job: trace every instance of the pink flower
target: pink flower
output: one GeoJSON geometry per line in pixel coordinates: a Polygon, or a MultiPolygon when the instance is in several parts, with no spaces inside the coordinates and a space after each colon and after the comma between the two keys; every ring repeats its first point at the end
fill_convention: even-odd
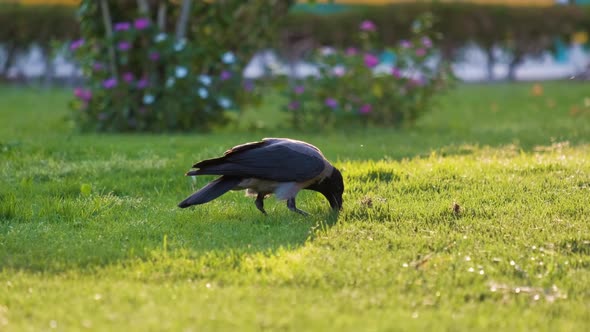
{"type": "Polygon", "coordinates": [[[346,49],[345,54],[348,56],[353,56],[358,54],[358,50],[357,49],[353,47],[350,47],[346,49]]]}
{"type": "Polygon", "coordinates": [[[304,86],[296,86],[294,89],[294,93],[298,95],[304,94],[305,90],[304,86]]]}
{"type": "Polygon", "coordinates": [[[370,104],[364,104],[360,107],[359,112],[362,114],[368,114],[372,112],[372,105],[370,104]]]}
{"type": "Polygon", "coordinates": [[[154,51],[155,52],[150,52],[149,55],[149,59],[154,62],[159,60],[160,58],[160,57],[159,53],[154,51]]]}
{"type": "Polygon", "coordinates": [[[408,86],[411,87],[416,87],[424,85],[424,81],[422,79],[416,78],[411,78],[408,83],[408,86]]]}
{"type": "Polygon", "coordinates": [[[139,18],[134,21],[134,25],[137,30],[141,30],[145,29],[150,26],[150,20],[147,18],[139,18]]]}
{"type": "Polygon", "coordinates": [[[131,83],[134,79],[134,77],[133,73],[129,72],[126,72],[122,74],[122,76],[123,80],[127,83],[131,83]]]}
{"type": "Polygon", "coordinates": [[[88,90],[78,87],[74,89],[74,95],[78,98],[82,100],[87,103],[92,97],[92,93],[91,90],[88,90]]]}
{"type": "Polygon", "coordinates": [[[400,45],[401,47],[406,49],[412,47],[412,43],[410,41],[406,40],[402,40],[401,42],[400,40],[400,45]]]}
{"type": "Polygon", "coordinates": [[[92,91],[90,90],[85,90],[83,95],[83,99],[87,102],[91,100],[92,96],[92,91]]]}
{"type": "Polygon", "coordinates": [[[130,49],[131,48],[131,44],[129,42],[125,41],[120,41],[117,46],[119,50],[124,51],[126,51],[130,49]]]}
{"type": "Polygon", "coordinates": [[[333,68],[333,74],[338,77],[341,77],[345,75],[346,71],[345,67],[340,65],[333,68]]]}
{"type": "Polygon", "coordinates": [[[81,98],[83,93],[83,89],[79,87],[75,87],[77,88],[74,88],[74,95],[79,98],[81,98]]]}
{"type": "Polygon", "coordinates": [[[84,41],[83,39],[79,39],[74,41],[70,44],[70,50],[74,51],[78,49],[84,45],[84,41]]]}
{"type": "Polygon", "coordinates": [[[433,46],[432,40],[428,37],[424,37],[423,39],[422,37],[422,43],[424,47],[429,48],[433,46]]]}
{"type": "Polygon", "coordinates": [[[418,48],[417,50],[416,48],[415,54],[420,57],[421,57],[425,56],[427,52],[426,49],[422,48],[418,48]]]}
{"type": "Polygon", "coordinates": [[[299,108],[300,106],[300,102],[296,100],[292,101],[288,104],[288,109],[291,110],[295,110],[299,108]]]}
{"type": "Polygon", "coordinates": [[[368,20],[364,20],[360,25],[360,30],[365,31],[374,31],[376,30],[376,26],[372,21],[368,20]]]}
{"type": "Polygon", "coordinates": [[[401,72],[399,69],[394,67],[393,69],[392,67],[391,73],[393,77],[398,78],[398,79],[402,77],[401,72]]]}
{"type": "Polygon", "coordinates": [[[114,30],[117,31],[125,31],[130,29],[131,28],[131,24],[128,22],[119,22],[114,25],[114,30]]]}
{"type": "Polygon", "coordinates": [[[325,105],[329,107],[334,109],[335,108],[338,106],[338,101],[336,99],[332,98],[326,98],[324,102],[325,105]]]}
{"type": "Polygon", "coordinates": [[[379,64],[379,59],[375,56],[369,53],[366,53],[364,56],[364,62],[367,67],[372,68],[373,68],[379,64]]]}

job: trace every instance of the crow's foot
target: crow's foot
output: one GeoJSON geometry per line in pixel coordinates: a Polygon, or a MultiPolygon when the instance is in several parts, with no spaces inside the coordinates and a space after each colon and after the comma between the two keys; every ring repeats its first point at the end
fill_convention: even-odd
{"type": "Polygon", "coordinates": [[[297,208],[296,205],[295,198],[292,198],[287,200],[287,207],[292,211],[300,214],[304,216],[308,216],[310,214],[306,212],[297,208]]]}
{"type": "Polygon", "coordinates": [[[255,203],[255,204],[258,210],[259,210],[265,215],[267,215],[266,211],[264,209],[264,200],[265,194],[259,193],[258,194],[256,198],[255,203]]]}

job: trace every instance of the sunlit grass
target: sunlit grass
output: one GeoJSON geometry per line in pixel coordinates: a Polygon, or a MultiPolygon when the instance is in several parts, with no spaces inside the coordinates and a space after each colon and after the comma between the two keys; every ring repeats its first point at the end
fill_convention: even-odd
{"type": "Polygon", "coordinates": [[[260,110],[250,110],[246,122],[260,112],[260,132],[247,132],[250,123],[242,123],[237,131],[206,135],[76,135],[65,120],[68,91],[0,88],[0,330],[172,330],[371,330],[587,330],[590,326],[590,144],[589,84],[546,83],[543,95],[533,96],[530,84],[479,86],[463,86],[449,95],[413,129],[374,129],[354,132],[296,133],[277,130],[277,102],[269,102],[260,110]],[[218,155],[232,145],[266,136],[287,136],[312,141],[344,172],[346,186],[344,209],[336,221],[330,216],[328,203],[318,194],[302,193],[297,206],[313,214],[308,219],[291,213],[283,203],[268,199],[266,218],[254,207],[253,200],[233,191],[211,203],[182,211],[175,204],[212,178],[187,179],[182,174],[197,160],[218,155]]]}

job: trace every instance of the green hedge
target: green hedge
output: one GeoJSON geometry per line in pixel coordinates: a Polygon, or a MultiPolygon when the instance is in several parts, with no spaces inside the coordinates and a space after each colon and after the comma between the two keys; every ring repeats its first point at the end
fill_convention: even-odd
{"type": "MultiPolygon", "coordinates": [[[[353,44],[357,28],[361,21],[368,19],[374,21],[382,32],[383,41],[393,43],[410,35],[408,26],[422,12],[431,11],[437,19],[434,28],[443,34],[445,43],[450,50],[471,41],[483,46],[507,43],[513,36],[515,41],[530,38],[537,40],[547,36],[560,36],[567,37],[573,32],[580,30],[590,31],[590,6],[514,7],[495,5],[483,5],[463,3],[403,3],[383,6],[359,6],[351,10],[329,15],[319,15],[297,12],[292,13],[285,23],[287,29],[312,34],[317,41],[326,44],[346,46],[353,44]]],[[[24,47],[32,42],[46,43],[53,39],[67,40],[79,35],[79,30],[76,18],[76,8],[67,6],[52,6],[48,5],[34,6],[10,5],[0,5],[0,43],[11,42],[24,47]]]]}
{"type": "Polygon", "coordinates": [[[46,47],[53,40],[67,40],[79,36],[79,27],[76,18],[76,8],[69,6],[53,6],[49,5],[29,6],[2,4],[0,8],[0,37],[0,43],[5,44],[10,44],[20,47],[26,47],[32,43],[38,43],[46,47]]]}
{"type": "Polygon", "coordinates": [[[517,39],[526,37],[535,38],[542,36],[567,36],[573,32],[590,29],[590,7],[576,6],[528,7],[524,6],[482,5],[467,3],[403,3],[381,6],[363,6],[351,7],[351,10],[328,15],[297,12],[290,15],[287,24],[287,29],[302,31],[312,34],[317,41],[335,46],[348,46],[354,43],[354,36],[357,28],[362,21],[367,19],[373,21],[383,33],[382,38],[385,43],[394,43],[410,35],[409,26],[422,12],[430,12],[437,18],[434,29],[442,33],[446,41],[461,44],[472,41],[482,45],[506,41],[512,37],[517,39]]]}

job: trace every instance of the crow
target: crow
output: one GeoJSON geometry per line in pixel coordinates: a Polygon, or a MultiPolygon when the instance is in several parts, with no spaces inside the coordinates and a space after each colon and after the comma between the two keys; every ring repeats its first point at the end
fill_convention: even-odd
{"type": "Polygon", "coordinates": [[[246,189],[248,194],[256,197],[255,202],[256,208],[266,215],[264,208],[264,198],[273,193],[280,200],[286,200],[288,209],[303,215],[309,214],[297,208],[295,198],[299,191],[303,189],[316,191],[324,195],[333,210],[337,211],[342,209],[344,185],[341,172],[326,159],[318,148],[306,142],[285,138],[265,138],[260,141],[247,143],[236,146],[226,151],[222,157],[201,161],[192,166],[195,170],[187,172],[185,176],[208,175],[222,175],[205,186],[177,205],[181,208],[206,203],[222,195],[230,190],[239,190],[246,189]]]}

